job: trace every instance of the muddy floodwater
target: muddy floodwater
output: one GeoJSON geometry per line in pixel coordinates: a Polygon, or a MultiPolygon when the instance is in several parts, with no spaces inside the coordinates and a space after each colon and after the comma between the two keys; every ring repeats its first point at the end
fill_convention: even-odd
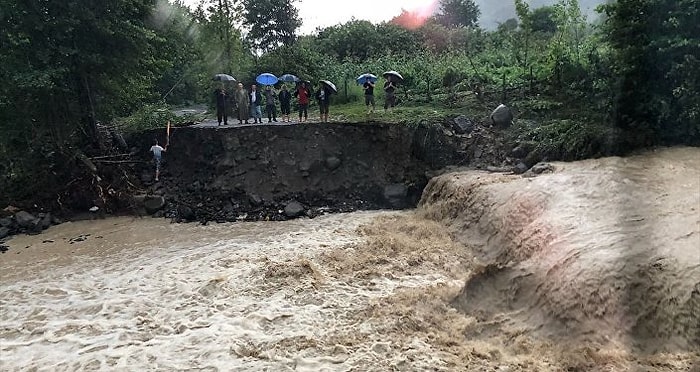
{"type": "Polygon", "coordinates": [[[0,256],[0,368],[4,371],[186,371],[629,371],[688,371],[700,369],[700,153],[694,149],[666,149],[628,158],[613,158],[554,164],[554,172],[531,178],[471,171],[441,176],[430,183],[417,210],[360,212],[281,222],[209,224],[173,224],[164,219],[122,217],[62,224],[36,236],[16,236],[8,242],[10,250],[0,256]]]}

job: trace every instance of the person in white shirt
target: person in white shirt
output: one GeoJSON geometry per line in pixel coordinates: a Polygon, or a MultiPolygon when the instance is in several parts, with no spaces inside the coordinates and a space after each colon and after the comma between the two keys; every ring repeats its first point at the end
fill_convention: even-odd
{"type": "Polygon", "coordinates": [[[149,151],[153,153],[154,160],[156,169],[155,172],[155,181],[159,181],[159,177],[161,162],[162,152],[166,152],[167,150],[167,144],[165,149],[158,144],[157,138],[151,147],[149,151]]]}
{"type": "Polygon", "coordinates": [[[262,100],[262,96],[260,92],[256,90],[256,85],[251,85],[251,89],[249,99],[251,115],[254,119],[254,123],[262,123],[262,114],[261,110],[262,100]]]}

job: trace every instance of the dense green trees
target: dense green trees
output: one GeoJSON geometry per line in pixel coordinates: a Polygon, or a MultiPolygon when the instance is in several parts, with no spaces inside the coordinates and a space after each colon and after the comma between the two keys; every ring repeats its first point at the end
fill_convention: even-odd
{"type": "Polygon", "coordinates": [[[473,0],[440,0],[438,13],[434,16],[438,23],[448,27],[469,27],[476,26],[481,11],[473,0]]]}
{"type": "Polygon", "coordinates": [[[296,40],[296,31],[301,25],[301,21],[298,14],[298,10],[293,6],[293,0],[243,0],[243,18],[248,30],[248,38],[256,50],[270,51],[275,49],[281,45],[290,45],[296,40]]]}
{"type": "Polygon", "coordinates": [[[692,0],[619,0],[601,8],[607,17],[602,31],[606,41],[612,47],[615,77],[611,82],[614,86],[614,120],[620,127],[638,132],[650,143],[661,141],[669,143],[680,142],[697,143],[700,139],[700,28],[700,4],[692,0]]]}

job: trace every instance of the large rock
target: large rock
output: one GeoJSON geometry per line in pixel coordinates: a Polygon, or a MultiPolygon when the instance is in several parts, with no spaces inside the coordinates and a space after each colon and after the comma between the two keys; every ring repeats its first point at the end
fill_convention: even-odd
{"type": "Polygon", "coordinates": [[[452,124],[453,129],[458,133],[463,134],[471,133],[475,126],[473,122],[468,118],[464,115],[459,115],[453,119],[452,124]]]}
{"type": "Polygon", "coordinates": [[[511,111],[508,107],[501,103],[492,113],[490,116],[492,123],[496,126],[504,128],[509,127],[512,123],[513,119],[513,115],[511,111]]]}
{"type": "Polygon", "coordinates": [[[286,205],[284,209],[284,213],[287,217],[292,218],[298,217],[304,214],[305,209],[303,205],[300,203],[296,201],[292,201],[286,205]]]}
{"type": "Polygon", "coordinates": [[[337,169],[340,165],[341,164],[341,160],[337,157],[333,156],[326,158],[325,162],[328,169],[333,170],[337,169]]]}
{"type": "Polygon", "coordinates": [[[259,195],[252,193],[251,192],[248,196],[249,201],[252,206],[256,207],[261,206],[264,204],[264,200],[259,195]]]}
{"type": "Polygon", "coordinates": [[[15,220],[20,227],[28,229],[33,228],[37,223],[38,219],[33,215],[25,211],[19,211],[14,216],[15,220]]]}
{"type": "Polygon", "coordinates": [[[52,217],[50,213],[46,213],[42,219],[41,220],[41,226],[44,230],[49,228],[52,224],[52,217]]]}
{"type": "Polygon", "coordinates": [[[545,162],[542,162],[535,164],[530,170],[535,174],[550,173],[554,171],[554,167],[550,164],[545,162]]]}
{"type": "Polygon", "coordinates": [[[5,227],[0,227],[0,239],[2,239],[6,237],[10,234],[10,232],[9,228],[5,227]]]}
{"type": "Polygon", "coordinates": [[[193,221],[196,219],[196,215],[194,211],[189,207],[184,205],[180,205],[177,207],[177,211],[179,219],[186,221],[193,221]]]}
{"type": "Polygon", "coordinates": [[[0,227],[5,227],[9,228],[13,223],[13,221],[11,217],[7,217],[3,218],[0,218],[0,227]]]}
{"type": "Polygon", "coordinates": [[[165,205],[165,198],[162,196],[157,196],[149,196],[145,198],[144,202],[144,206],[148,214],[153,214],[157,212],[162,209],[165,205]]]}
{"type": "Polygon", "coordinates": [[[405,184],[401,183],[397,183],[395,184],[391,184],[384,187],[383,195],[385,199],[393,208],[398,209],[406,208],[408,205],[408,188],[405,184]]]}
{"type": "Polygon", "coordinates": [[[528,171],[528,166],[524,163],[519,161],[513,169],[513,173],[518,174],[522,174],[528,171]]]}

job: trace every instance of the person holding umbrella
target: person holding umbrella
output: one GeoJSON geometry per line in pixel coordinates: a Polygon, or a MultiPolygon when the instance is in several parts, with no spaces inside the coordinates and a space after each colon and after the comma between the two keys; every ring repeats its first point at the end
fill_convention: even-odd
{"type": "Polygon", "coordinates": [[[396,99],[394,93],[396,89],[396,86],[393,81],[394,76],[390,74],[385,75],[386,81],[383,88],[385,92],[385,97],[384,110],[390,109],[394,107],[396,99]]]}
{"type": "Polygon", "coordinates": [[[278,97],[280,104],[282,119],[283,122],[289,122],[291,118],[289,118],[291,106],[291,94],[287,89],[286,85],[282,85],[282,87],[278,97]]]}
{"type": "Polygon", "coordinates": [[[248,120],[250,116],[249,100],[247,91],[244,88],[242,83],[238,83],[237,90],[235,94],[235,99],[237,106],[237,111],[239,122],[239,124],[243,124],[243,122],[248,125],[248,120]]]}
{"type": "Polygon", "coordinates": [[[227,125],[227,120],[228,114],[226,108],[226,103],[228,96],[223,86],[219,88],[214,91],[216,102],[217,119],[219,127],[221,125],[223,120],[224,125],[227,125]]]}
{"type": "Polygon", "coordinates": [[[368,108],[368,114],[372,113],[375,108],[374,89],[375,85],[370,76],[367,76],[365,81],[363,87],[365,98],[365,103],[368,108]],[[370,107],[371,104],[371,109],[370,107]]]}
{"type": "Polygon", "coordinates": [[[309,101],[311,93],[307,86],[307,82],[301,82],[297,87],[296,92],[295,90],[294,96],[298,98],[299,114],[299,122],[302,122],[302,113],[303,115],[303,121],[306,122],[308,115],[308,109],[309,101]]]}
{"type": "Polygon", "coordinates": [[[254,123],[262,123],[262,114],[260,106],[262,105],[262,98],[261,94],[257,90],[256,84],[252,84],[249,98],[250,110],[251,115],[254,119],[254,123]]]}
{"type": "Polygon", "coordinates": [[[336,92],[335,86],[329,81],[325,80],[321,80],[318,91],[316,92],[315,96],[318,101],[320,110],[320,118],[321,122],[328,122],[330,101],[330,97],[332,93],[336,92]]]}

